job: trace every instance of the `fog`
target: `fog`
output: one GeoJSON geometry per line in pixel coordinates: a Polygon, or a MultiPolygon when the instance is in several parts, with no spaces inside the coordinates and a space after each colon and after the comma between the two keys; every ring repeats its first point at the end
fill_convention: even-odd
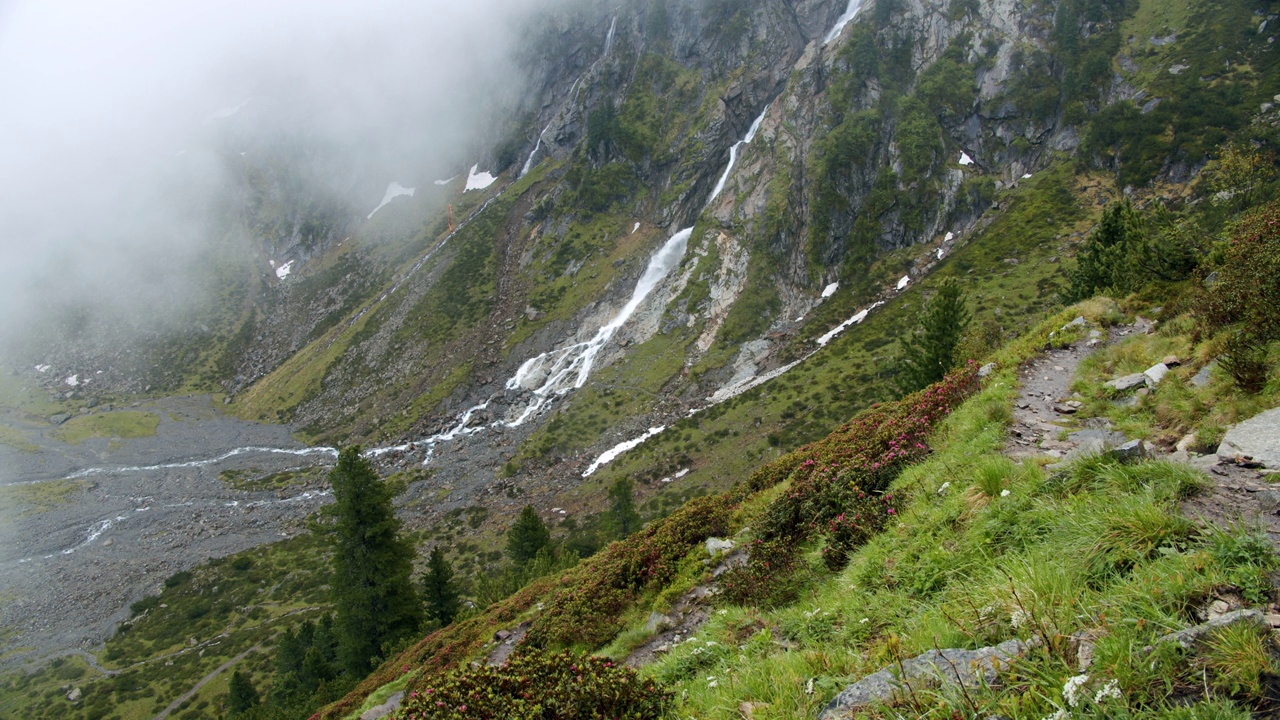
{"type": "Polygon", "coordinates": [[[517,91],[521,73],[512,58],[528,14],[547,0],[308,0],[185,0],[179,4],[134,0],[13,0],[0,3],[0,282],[0,340],[16,340],[20,327],[41,326],[51,314],[82,306],[137,322],[190,301],[192,265],[225,229],[226,189],[239,159],[278,145],[301,148],[325,183],[362,216],[377,205],[390,181],[417,188],[467,167],[492,143],[495,119],[517,91]]]}

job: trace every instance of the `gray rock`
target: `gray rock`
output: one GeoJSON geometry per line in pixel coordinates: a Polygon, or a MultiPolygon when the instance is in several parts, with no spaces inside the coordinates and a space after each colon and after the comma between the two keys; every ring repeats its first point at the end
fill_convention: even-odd
{"type": "Polygon", "coordinates": [[[1214,360],[1201,369],[1196,375],[1192,377],[1191,382],[1195,387],[1204,387],[1208,385],[1211,379],[1211,373],[1213,368],[1217,365],[1217,361],[1214,360]]]}
{"type": "Polygon", "coordinates": [[[713,557],[719,554],[731,551],[735,546],[734,541],[712,537],[708,537],[705,542],[705,546],[708,553],[713,557]]]}
{"type": "Polygon", "coordinates": [[[389,715],[399,708],[405,693],[401,691],[394,694],[384,703],[368,710],[360,715],[360,720],[379,720],[389,715]]]}
{"type": "Polygon", "coordinates": [[[1170,368],[1165,363],[1158,363],[1145,371],[1143,374],[1147,379],[1147,384],[1152,387],[1158,385],[1168,373],[1170,368]]]}
{"type": "MultiPolygon", "coordinates": [[[[1218,630],[1239,624],[1251,624],[1263,630],[1271,630],[1264,614],[1256,610],[1238,610],[1221,615],[1202,624],[1160,637],[1156,644],[1175,643],[1184,649],[1193,650],[1204,640],[1218,630]]],[[[1147,648],[1148,652],[1154,648],[1147,648]]]]}
{"type": "Polygon", "coordinates": [[[1141,439],[1128,442],[1121,445],[1115,449],[1116,456],[1123,462],[1136,462],[1147,458],[1149,454],[1145,444],[1141,439]]]}
{"type": "Polygon", "coordinates": [[[1085,327],[1087,323],[1086,319],[1082,316],[1079,316],[1073,320],[1062,327],[1062,330],[1066,330],[1070,328],[1079,327],[1085,327]]]}
{"type": "Polygon", "coordinates": [[[1217,453],[1219,457],[1246,456],[1268,468],[1280,468],[1280,407],[1264,412],[1229,429],[1223,439],[1217,453]]]}
{"type": "Polygon", "coordinates": [[[1264,513],[1273,513],[1280,509],[1280,491],[1272,489],[1267,489],[1259,492],[1254,495],[1264,513]]]}
{"type": "Polygon", "coordinates": [[[655,611],[651,613],[646,623],[645,628],[647,632],[654,633],[662,629],[669,627],[673,624],[672,620],[669,616],[661,614],[655,611]]]}
{"type": "Polygon", "coordinates": [[[56,426],[61,425],[70,419],[70,415],[63,413],[52,415],[49,419],[49,424],[56,426]]]}
{"type": "Polygon", "coordinates": [[[1126,391],[1147,385],[1148,379],[1144,373],[1136,373],[1106,382],[1104,385],[1120,392],[1126,391]]]}
{"type": "Polygon", "coordinates": [[[983,378],[987,377],[995,371],[996,367],[996,363],[988,363],[980,368],[978,372],[978,377],[983,378]]]}
{"type": "Polygon", "coordinates": [[[70,691],[67,695],[67,699],[71,702],[75,702],[79,701],[82,695],[81,688],[77,687],[70,691]]]}
{"type": "Polygon", "coordinates": [[[902,662],[901,666],[890,665],[848,686],[831,701],[820,713],[819,720],[841,720],[852,717],[856,712],[871,705],[892,699],[898,691],[913,687],[947,685],[971,688],[994,683],[999,670],[1011,660],[1024,655],[1031,645],[1021,640],[1013,639],[996,646],[972,650],[955,649],[933,650],[902,662]]]}

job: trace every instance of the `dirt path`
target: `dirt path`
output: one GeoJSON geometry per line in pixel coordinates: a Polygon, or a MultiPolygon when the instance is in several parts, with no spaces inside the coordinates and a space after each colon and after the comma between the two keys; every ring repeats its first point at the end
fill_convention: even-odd
{"type": "Polygon", "coordinates": [[[155,716],[154,720],[162,720],[172,713],[183,703],[190,699],[201,689],[220,674],[245,658],[251,653],[260,649],[260,645],[254,645],[221,665],[202,678],[188,691],[176,699],[167,707],[155,716]]]}
{"type": "MultiPolygon", "coordinates": [[[[1015,459],[1045,455],[1063,459],[1087,437],[1102,439],[1115,446],[1128,439],[1112,431],[1108,420],[1089,417],[1073,423],[1076,408],[1069,389],[1081,361],[1104,343],[1114,343],[1143,329],[1127,326],[1113,329],[1105,336],[1095,330],[1090,338],[1099,341],[1093,348],[1085,339],[1068,348],[1051,350],[1030,360],[1019,369],[1020,391],[1015,403],[1005,453],[1015,459]]],[[[1154,457],[1185,462],[1203,471],[1212,481],[1206,492],[1184,501],[1181,506],[1181,512],[1203,524],[1226,529],[1240,523],[1262,526],[1275,548],[1280,552],[1280,486],[1271,485],[1260,472],[1211,455],[1193,457],[1148,445],[1146,450],[1154,457]]]]}

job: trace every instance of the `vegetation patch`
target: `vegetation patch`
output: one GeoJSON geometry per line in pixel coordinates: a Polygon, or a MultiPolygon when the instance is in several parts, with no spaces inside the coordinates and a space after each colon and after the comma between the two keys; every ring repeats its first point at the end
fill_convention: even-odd
{"type": "Polygon", "coordinates": [[[48,512],[73,501],[90,487],[90,483],[82,480],[68,480],[64,479],[13,485],[0,486],[0,507],[11,510],[16,509],[20,515],[32,515],[48,512]]]}
{"type": "Polygon", "coordinates": [[[93,438],[127,439],[154,436],[161,418],[154,413],[142,411],[116,411],[75,416],[49,433],[55,438],[66,443],[76,445],[93,438]]]}

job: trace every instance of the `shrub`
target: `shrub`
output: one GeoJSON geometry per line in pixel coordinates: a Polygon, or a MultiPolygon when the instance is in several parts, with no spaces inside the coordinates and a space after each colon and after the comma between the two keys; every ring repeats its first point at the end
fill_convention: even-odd
{"type": "Polygon", "coordinates": [[[1280,338],[1280,203],[1274,202],[1250,214],[1237,225],[1225,250],[1223,261],[1218,269],[1218,280],[1208,290],[1199,309],[1202,316],[1212,330],[1237,325],[1245,337],[1263,343],[1280,338]]]}
{"type": "Polygon", "coordinates": [[[673,514],[628,537],[625,542],[614,542],[595,556],[581,563],[560,578],[559,586],[545,601],[545,611],[535,620],[524,641],[534,647],[561,644],[601,645],[611,639],[621,627],[620,613],[638,593],[647,588],[665,585],[675,576],[679,560],[685,556],[693,546],[709,537],[727,533],[734,503],[727,495],[694,498],[673,514]]]}
{"type": "Polygon", "coordinates": [[[402,716],[425,720],[451,720],[467,718],[501,718],[513,720],[624,718],[644,720],[666,717],[672,696],[652,681],[641,680],[635,671],[609,660],[566,652],[558,653],[531,652],[516,654],[504,665],[473,667],[457,672],[430,686],[411,692],[405,700],[402,716]]]}

